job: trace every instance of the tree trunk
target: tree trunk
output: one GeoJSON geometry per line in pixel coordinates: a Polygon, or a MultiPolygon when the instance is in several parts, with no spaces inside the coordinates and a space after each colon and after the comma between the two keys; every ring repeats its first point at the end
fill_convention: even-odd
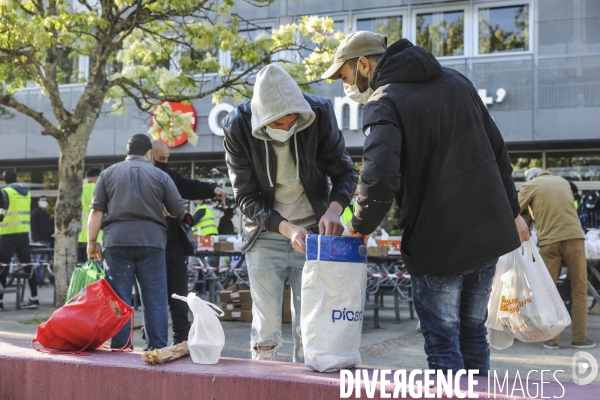
{"type": "Polygon", "coordinates": [[[65,132],[64,138],[58,140],[60,152],[58,173],[59,177],[58,199],[55,210],[55,221],[56,229],[54,262],[55,284],[55,306],[59,307],[65,304],[69,282],[77,261],[77,248],[78,236],[81,229],[81,205],[82,183],[84,176],[84,161],[88,142],[91,131],[91,127],[88,132],[77,131],[70,134],[65,132]]]}

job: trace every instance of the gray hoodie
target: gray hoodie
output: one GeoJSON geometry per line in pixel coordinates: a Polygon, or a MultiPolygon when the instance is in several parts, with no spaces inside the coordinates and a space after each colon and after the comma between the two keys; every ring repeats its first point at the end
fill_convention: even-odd
{"type": "Polygon", "coordinates": [[[289,140],[284,143],[273,140],[265,131],[266,125],[292,113],[298,113],[297,127],[291,140],[295,140],[296,158],[299,164],[298,150],[296,136],[313,123],[315,115],[296,83],[281,67],[274,65],[267,65],[257,75],[253,97],[251,101],[252,118],[251,119],[253,136],[264,141],[267,155],[266,165],[269,182],[271,187],[275,187],[275,196],[274,209],[290,222],[296,225],[306,227],[317,223],[315,214],[309,202],[299,177],[299,166],[294,163],[290,149],[289,140]],[[269,167],[269,154],[267,141],[271,144],[276,155],[277,167],[276,177],[272,177],[269,167]]]}

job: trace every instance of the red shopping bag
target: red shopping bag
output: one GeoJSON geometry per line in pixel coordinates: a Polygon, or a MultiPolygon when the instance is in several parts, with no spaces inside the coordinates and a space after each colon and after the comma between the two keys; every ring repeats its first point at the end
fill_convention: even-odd
{"type": "MultiPolygon", "coordinates": [[[[39,325],[37,329],[36,336],[32,341],[32,346],[36,342],[51,352],[62,351],[77,353],[98,348],[111,338],[130,320],[133,328],[133,309],[120,299],[105,279],[101,279],[88,285],[63,306],[55,311],[49,320],[39,325]]],[[[133,336],[131,331],[130,337],[125,349],[133,344],[133,336]]],[[[38,351],[44,351],[39,349],[33,347],[38,351]]]]}

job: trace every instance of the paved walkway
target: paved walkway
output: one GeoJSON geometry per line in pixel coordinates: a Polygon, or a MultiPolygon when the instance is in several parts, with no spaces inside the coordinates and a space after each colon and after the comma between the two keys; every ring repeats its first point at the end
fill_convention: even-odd
{"type": "MultiPolygon", "coordinates": [[[[380,310],[380,321],[381,329],[373,329],[372,311],[365,312],[361,350],[364,368],[407,369],[427,369],[427,363],[423,348],[423,339],[421,333],[415,330],[417,320],[409,320],[408,305],[402,305],[401,311],[402,323],[394,323],[394,316],[392,299],[390,295],[386,300],[384,309],[380,310]]],[[[492,369],[503,378],[508,370],[509,377],[513,378],[518,370],[522,377],[532,370],[550,370],[556,373],[556,377],[562,382],[572,382],[572,362],[576,349],[569,347],[571,339],[569,327],[561,337],[561,348],[557,350],[544,349],[540,343],[527,344],[516,341],[511,348],[501,351],[491,349],[492,369]]],[[[35,336],[37,324],[23,324],[37,318],[47,318],[52,311],[53,287],[41,287],[40,292],[41,307],[37,310],[15,310],[15,294],[6,295],[4,301],[5,311],[0,313],[0,342],[27,343],[35,336]]],[[[250,323],[222,321],[227,341],[222,352],[223,357],[250,359],[251,355],[249,347],[250,323]]],[[[291,324],[283,324],[284,345],[279,352],[279,361],[292,361],[292,349],[291,324]]],[[[600,344],[600,315],[588,315],[588,332],[590,340],[600,344]]],[[[135,350],[141,350],[143,343],[139,330],[135,330],[135,350]]],[[[586,350],[600,363],[600,345],[595,348],[586,350]]],[[[141,324],[142,319],[141,311],[135,311],[135,325],[141,324]]],[[[531,379],[540,380],[540,372],[532,372],[531,379]]],[[[600,384],[600,373],[592,383],[600,384]]],[[[548,376],[553,377],[545,373],[544,380],[548,376]]]]}

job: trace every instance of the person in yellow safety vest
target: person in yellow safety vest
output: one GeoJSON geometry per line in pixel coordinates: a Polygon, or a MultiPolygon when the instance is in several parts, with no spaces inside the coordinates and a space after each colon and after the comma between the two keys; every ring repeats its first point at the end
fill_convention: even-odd
{"type": "MultiPolygon", "coordinates": [[[[25,264],[31,263],[31,258],[29,242],[31,202],[31,196],[28,189],[17,182],[17,175],[14,170],[9,169],[3,172],[3,179],[6,187],[1,190],[0,199],[0,209],[5,210],[0,220],[0,264],[10,264],[13,254],[17,254],[19,262],[25,264]]],[[[28,303],[21,304],[21,308],[39,308],[39,301],[37,295],[37,281],[36,274],[32,274],[29,280],[30,296],[28,303]]],[[[0,284],[5,287],[9,268],[0,266],[0,284]]],[[[0,292],[0,311],[4,311],[3,302],[3,294],[0,292]]],[[[31,273],[32,265],[23,267],[23,272],[31,273]]]]}
{"type": "MultiPolygon", "coordinates": [[[[82,208],[81,217],[81,231],[78,238],[77,259],[77,263],[84,263],[87,259],[87,229],[88,221],[91,210],[90,205],[91,207],[92,198],[95,186],[101,171],[99,168],[91,167],[86,170],[86,183],[84,183],[82,187],[81,204],[82,208]]],[[[100,230],[97,237],[97,242],[101,244],[103,232],[100,230]]]]}
{"type": "Polygon", "coordinates": [[[194,211],[193,218],[195,223],[194,228],[197,234],[202,236],[211,235],[218,235],[218,229],[216,224],[214,218],[212,211],[206,204],[203,204],[203,200],[194,200],[193,202],[196,207],[194,211]]]}

